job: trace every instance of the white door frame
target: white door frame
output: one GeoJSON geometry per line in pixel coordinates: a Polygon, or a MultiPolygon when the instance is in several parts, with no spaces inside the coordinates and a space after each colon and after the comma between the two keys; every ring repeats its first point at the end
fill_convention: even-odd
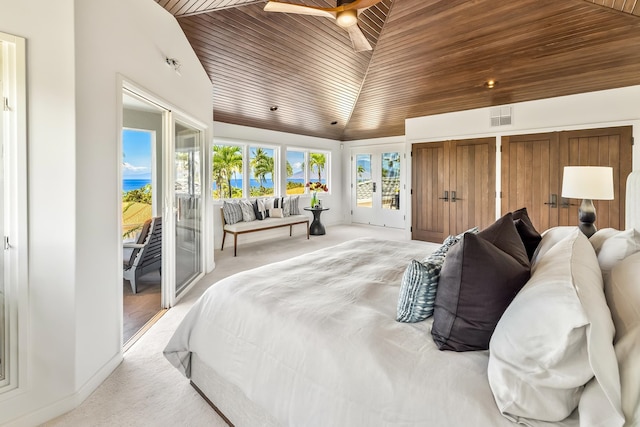
{"type": "Polygon", "coordinates": [[[5,355],[7,368],[4,376],[0,381],[0,400],[10,399],[26,385],[28,310],[28,275],[27,166],[26,54],[24,38],[0,32],[0,53],[2,57],[0,72],[2,79],[2,95],[0,107],[2,114],[2,133],[1,137],[4,184],[3,190],[4,194],[3,228],[4,296],[4,317],[0,321],[5,339],[5,355]]]}

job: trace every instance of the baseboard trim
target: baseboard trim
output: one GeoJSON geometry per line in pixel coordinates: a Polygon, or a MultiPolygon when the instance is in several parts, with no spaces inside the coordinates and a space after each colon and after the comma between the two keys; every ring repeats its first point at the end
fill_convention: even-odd
{"type": "Polygon", "coordinates": [[[6,424],[7,427],[29,427],[42,424],[68,412],[76,408],[86,400],[107,378],[117,367],[123,361],[123,354],[120,352],[111,359],[94,375],[74,393],[51,404],[20,417],[6,424]]]}

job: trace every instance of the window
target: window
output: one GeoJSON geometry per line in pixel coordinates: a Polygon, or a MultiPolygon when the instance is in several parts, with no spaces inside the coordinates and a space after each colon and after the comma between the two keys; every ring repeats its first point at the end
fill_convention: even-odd
{"type": "Polygon", "coordinates": [[[274,149],[259,147],[249,147],[250,159],[250,197],[274,196],[274,172],[275,168],[274,155],[274,149]]]}
{"type": "Polygon", "coordinates": [[[330,188],[327,171],[329,170],[330,152],[315,151],[296,149],[291,149],[287,151],[287,194],[302,194],[307,192],[305,184],[309,182],[319,182],[326,185],[330,188]]]}
{"type": "Polygon", "coordinates": [[[213,182],[212,187],[212,197],[217,200],[239,198],[273,196],[283,194],[292,195],[309,193],[305,183],[312,182],[320,182],[329,186],[330,152],[315,150],[292,148],[283,152],[278,147],[253,144],[216,144],[213,148],[212,173],[213,182]],[[283,173],[286,174],[286,189],[282,192],[282,187],[285,183],[283,173]]]}
{"type": "Polygon", "coordinates": [[[242,176],[243,168],[243,147],[235,145],[214,145],[213,150],[212,170],[213,178],[213,199],[236,198],[243,198],[243,192],[242,176]]]}
{"type": "Polygon", "coordinates": [[[304,194],[305,190],[305,183],[308,182],[305,177],[305,151],[287,150],[286,157],[287,178],[286,191],[286,195],[304,194]]]}

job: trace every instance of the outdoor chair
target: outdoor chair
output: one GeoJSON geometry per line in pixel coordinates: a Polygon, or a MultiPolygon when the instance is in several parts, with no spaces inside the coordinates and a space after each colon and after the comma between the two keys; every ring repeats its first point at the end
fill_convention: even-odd
{"type": "Polygon", "coordinates": [[[135,242],[129,243],[127,242],[123,243],[123,278],[129,281],[134,295],[137,291],[136,281],[139,277],[145,274],[161,268],[162,238],[162,217],[154,217],[145,222],[135,242]]]}

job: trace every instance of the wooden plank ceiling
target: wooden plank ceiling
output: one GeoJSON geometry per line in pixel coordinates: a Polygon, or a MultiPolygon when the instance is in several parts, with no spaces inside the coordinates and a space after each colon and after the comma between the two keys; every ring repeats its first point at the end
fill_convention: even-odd
{"type": "MultiPolygon", "coordinates": [[[[340,140],[349,140],[404,135],[404,119],[454,111],[498,105],[640,84],[640,6],[629,0],[525,0],[496,2],[492,0],[384,0],[360,15],[360,25],[374,49],[369,52],[353,52],[348,34],[330,19],[312,16],[263,12],[265,1],[229,0],[155,0],[175,16],[213,82],[213,118],[217,121],[340,140]],[[498,82],[492,90],[484,86],[490,78],[498,82]]],[[[298,0],[303,4],[330,7],[336,6],[333,0],[298,0]]]]}

